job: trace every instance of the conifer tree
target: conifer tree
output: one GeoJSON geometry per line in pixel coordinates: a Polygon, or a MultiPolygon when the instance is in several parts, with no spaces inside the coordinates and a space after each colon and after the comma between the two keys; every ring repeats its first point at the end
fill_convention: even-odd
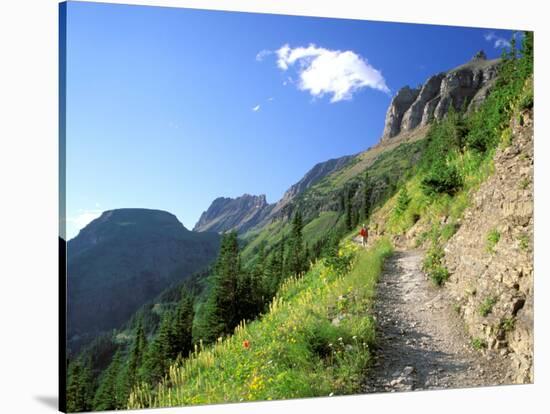
{"type": "Polygon", "coordinates": [[[259,287],[256,279],[253,273],[248,273],[243,271],[238,276],[237,280],[236,311],[236,318],[237,323],[243,320],[253,319],[260,311],[258,292],[260,288],[259,287]]]}
{"type": "Polygon", "coordinates": [[[126,400],[132,389],[140,380],[140,371],[145,359],[145,354],[147,351],[147,342],[142,319],[140,318],[135,329],[135,338],[129,356],[128,362],[119,380],[121,384],[120,386],[123,390],[126,400]]]}
{"type": "Polygon", "coordinates": [[[223,235],[217,261],[214,267],[214,272],[212,288],[211,292],[205,307],[206,317],[205,341],[212,342],[219,336],[230,333],[239,322],[238,299],[238,282],[241,271],[238,242],[236,232],[231,232],[223,235]]]}
{"type": "Polygon", "coordinates": [[[351,221],[352,229],[354,228],[358,225],[359,221],[359,209],[357,208],[353,208],[352,211],[351,216],[352,220],[351,221]]]}
{"type": "Polygon", "coordinates": [[[346,193],[345,214],[346,229],[349,230],[347,231],[352,230],[353,226],[352,215],[352,196],[351,191],[349,188],[346,193]]]}
{"type": "Polygon", "coordinates": [[[364,220],[368,220],[370,213],[370,208],[371,186],[368,171],[365,171],[365,173],[363,179],[363,218],[364,220]]]}
{"type": "Polygon", "coordinates": [[[521,77],[525,78],[533,73],[534,41],[534,33],[531,31],[524,31],[523,34],[522,44],[521,51],[522,58],[520,59],[520,63],[519,68],[521,77]]]}
{"type": "Polygon", "coordinates": [[[89,411],[93,409],[93,387],[91,369],[91,362],[87,357],[85,360],[79,359],[73,361],[69,364],[67,390],[67,412],[74,412],[89,411]]]}
{"type": "Polygon", "coordinates": [[[407,209],[411,199],[408,193],[406,186],[403,186],[399,193],[396,206],[395,208],[395,212],[397,215],[401,215],[407,209]]]}
{"type": "Polygon", "coordinates": [[[94,399],[93,409],[98,411],[113,410],[120,408],[125,408],[127,396],[125,390],[120,390],[118,386],[117,378],[121,371],[122,363],[122,357],[120,351],[117,351],[114,356],[112,361],[103,375],[94,399]]]}
{"type": "Polygon", "coordinates": [[[258,312],[262,310],[264,305],[269,298],[270,294],[270,283],[268,272],[269,274],[269,266],[266,248],[266,243],[262,242],[259,247],[251,272],[251,276],[252,282],[255,286],[254,295],[253,293],[255,303],[258,308],[258,312]]]}
{"type": "Polygon", "coordinates": [[[168,311],[163,314],[157,335],[148,348],[145,356],[142,373],[145,380],[153,384],[157,383],[162,379],[171,363],[170,352],[172,345],[172,334],[171,330],[172,322],[172,314],[168,311]]]}
{"type": "Polygon", "coordinates": [[[304,257],[303,233],[303,224],[301,212],[297,211],[293,218],[290,238],[289,241],[289,251],[287,256],[288,264],[288,269],[291,274],[297,275],[303,272],[306,269],[304,257]]]}
{"type": "Polygon", "coordinates": [[[278,289],[278,288],[284,277],[284,269],[285,239],[283,238],[280,243],[278,243],[270,254],[266,268],[265,275],[266,293],[269,299],[275,295],[278,289]]]}
{"type": "Polygon", "coordinates": [[[309,267],[309,263],[314,259],[312,251],[309,246],[307,242],[306,242],[304,246],[304,270],[308,268],[306,267],[309,267]]]}
{"type": "Polygon", "coordinates": [[[193,300],[190,294],[184,288],[182,291],[181,297],[174,315],[171,328],[172,331],[170,345],[171,345],[170,356],[172,359],[176,359],[180,355],[183,357],[187,357],[192,350],[192,331],[194,315],[193,300]]]}

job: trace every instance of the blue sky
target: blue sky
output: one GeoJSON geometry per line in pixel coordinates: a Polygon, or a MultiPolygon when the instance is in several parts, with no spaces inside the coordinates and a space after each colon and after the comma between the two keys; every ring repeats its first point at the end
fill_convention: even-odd
{"type": "Polygon", "coordinates": [[[288,187],[300,179],[315,163],[340,156],[359,152],[377,143],[383,128],[385,112],[393,94],[404,85],[417,86],[431,75],[465,63],[480,49],[484,49],[490,58],[499,57],[512,31],[241,13],[206,11],[171,8],[70,2],[67,16],[67,237],[73,238],[82,227],[105,210],[127,207],[156,208],[174,213],[187,228],[191,229],[216,196],[234,197],[244,194],[266,194],[269,203],[277,201],[288,187]]]}

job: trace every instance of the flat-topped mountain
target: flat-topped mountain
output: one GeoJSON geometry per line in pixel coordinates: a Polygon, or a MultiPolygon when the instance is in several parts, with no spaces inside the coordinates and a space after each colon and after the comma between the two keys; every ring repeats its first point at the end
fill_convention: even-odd
{"type": "Polygon", "coordinates": [[[216,256],[219,245],[219,236],[214,233],[197,233],[187,230],[174,215],[164,211],[144,209],[119,209],[105,212],[81,230],[77,237],[69,241],[67,249],[68,282],[68,339],[85,338],[120,326],[142,305],[173,283],[180,281],[209,265],[216,256]]]}
{"type": "Polygon", "coordinates": [[[426,125],[433,119],[442,119],[452,106],[456,110],[460,110],[465,104],[469,108],[476,106],[486,97],[497,75],[497,69],[500,59],[488,60],[484,52],[480,51],[467,63],[449,71],[432,76],[419,88],[412,89],[408,85],[399,90],[393,99],[387,111],[384,130],[381,141],[385,141],[403,132],[411,131],[417,127],[426,125]]]}

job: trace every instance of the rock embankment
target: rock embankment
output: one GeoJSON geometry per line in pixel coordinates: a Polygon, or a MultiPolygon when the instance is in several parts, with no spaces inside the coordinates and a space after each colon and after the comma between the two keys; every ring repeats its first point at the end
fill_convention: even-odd
{"type": "Polygon", "coordinates": [[[472,204],[465,212],[460,229],[449,241],[446,247],[445,263],[451,274],[446,288],[453,297],[470,336],[488,351],[496,350],[509,358],[512,380],[517,383],[528,383],[533,381],[533,162],[534,156],[532,111],[526,111],[513,119],[510,126],[511,142],[509,146],[499,149],[494,158],[494,174],[484,182],[474,196],[472,204]]]}
{"type": "Polygon", "coordinates": [[[475,350],[464,331],[460,318],[452,309],[452,302],[444,291],[436,287],[429,281],[421,270],[423,251],[409,250],[396,252],[385,264],[377,290],[377,299],[374,306],[374,313],[377,325],[377,346],[373,353],[374,360],[363,385],[365,392],[392,392],[495,385],[510,383],[506,368],[507,362],[504,357],[495,352],[484,354],[475,350]]]}
{"type": "Polygon", "coordinates": [[[499,59],[488,60],[482,51],[476,54],[471,61],[450,71],[430,77],[421,87],[413,89],[407,86],[399,90],[393,99],[387,111],[382,141],[388,140],[403,132],[410,131],[416,127],[426,125],[433,119],[442,119],[452,106],[456,110],[461,110],[465,104],[470,108],[476,107],[487,95],[496,77],[499,59]]]}

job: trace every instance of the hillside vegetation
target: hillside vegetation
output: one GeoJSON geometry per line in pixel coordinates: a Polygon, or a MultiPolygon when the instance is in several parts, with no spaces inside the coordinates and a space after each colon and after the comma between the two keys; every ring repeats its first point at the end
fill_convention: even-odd
{"type": "Polygon", "coordinates": [[[468,112],[451,110],[443,120],[433,123],[423,143],[422,157],[410,179],[403,182],[398,191],[372,218],[373,226],[377,233],[394,235],[396,242],[414,239],[414,245],[429,247],[424,267],[437,283],[444,282],[446,271],[441,268],[442,246],[459,228],[464,210],[470,204],[473,193],[493,171],[493,158],[496,150],[510,145],[511,134],[510,119],[522,117],[522,112],[533,107],[532,69],[532,34],[527,33],[524,38],[521,53],[513,47],[510,52],[504,54],[499,76],[492,92],[476,111],[468,112]]]}
{"type": "Polygon", "coordinates": [[[218,260],[207,277],[200,295],[189,298],[187,290],[173,295],[170,306],[157,305],[159,323],[146,333],[140,317],[125,332],[127,340],[104,347],[103,366],[93,361],[94,352],[85,354],[71,363],[68,394],[71,410],[156,407],[191,404],[349,394],[359,391],[360,380],[367,369],[375,336],[371,307],[383,261],[392,252],[392,245],[426,247],[424,269],[437,286],[444,285],[450,275],[444,260],[444,245],[461,226],[465,209],[470,205],[474,192],[493,172],[493,157],[497,148],[510,143],[509,121],[533,106],[532,74],[533,66],[532,33],[525,33],[520,51],[513,44],[510,52],[504,54],[497,79],[487,99],[475,110],[451,109],[445,118],[430,123],[424,139],[408,139],[366,162],[367,155],[360,156],[335,173],[324,178],[295,199],[289,214],[259,229],[252,229],[239,240],[235,233],[224,234],[218,260]],[[362,222],[368,222],[374,242],[368,250],[358,249],[351,240],[362,222]]]}
{"type": "Polygon", "coordinates": [[[336,256],[319,260],[304,276],[287,279],[271,303],[267,314],[255,322],[239,325],[232,336],[218,338],[217,343],[204,349],[199,344],[190,358],[171,367],[166,379],[152,390],[146,385],[138,387],[130,397],[129,408],[159,407],[177,405],[231,402],[247,400],[266,400],[353,393],[358,391],[362,373],[369,361],[369,351],[374,339],[374,323],[369,311],[384,258],[392,251],[388,240],[381,240],[368,251],[360,250],[351,242],[343,243],[336,256]]]}

